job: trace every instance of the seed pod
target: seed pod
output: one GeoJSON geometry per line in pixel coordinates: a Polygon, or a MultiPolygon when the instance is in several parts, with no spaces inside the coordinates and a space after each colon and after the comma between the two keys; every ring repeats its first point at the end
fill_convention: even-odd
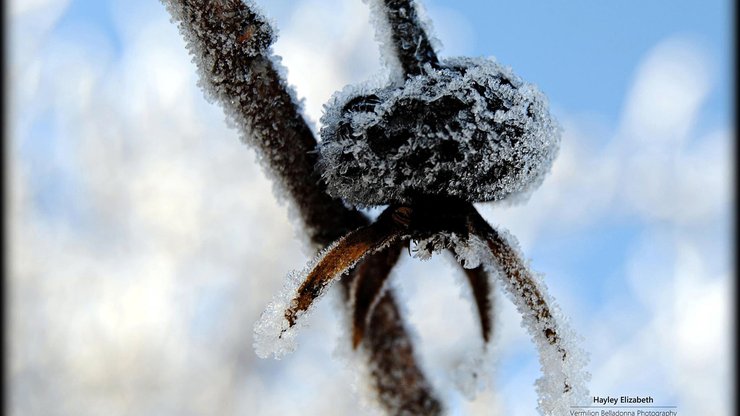
{"type": "Polygon", "coordinates": [[[378,88],[352,87],[335,95],[326,109],[322,122],[319,168],[332,196],[339,197],[352,204],[362,206],[408,203],[425,196],[453,197],[472,202],[494,201],[525,193],[540,184],[556,156],[560,138],[558,125],[549,113],[546,98],[533,85],[523,82],[507,68],[487,59],[457,58],[445,61],[438,70],[428,66],[422,75],[409,77],[401,87],[390,86],[378,88]]]}

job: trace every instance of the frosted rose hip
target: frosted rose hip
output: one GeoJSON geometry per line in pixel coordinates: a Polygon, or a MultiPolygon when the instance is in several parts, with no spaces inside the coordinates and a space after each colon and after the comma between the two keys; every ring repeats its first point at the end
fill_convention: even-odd
{"type": "Polygon", "coordinates": [[[444,62],[440,70],[429,67],[424,75],[410,77],[402,85],[377,88],[351,87],[336,95],[327,107],[322,122],[320,153],[320,169],[332,195],[356,205],[382,205],[392,203],[408,203],[423,195],[451,196],[472,202],[500,200],[533,189],[540,184],[555,158],[559,143],[559,127],[549,113],[546,98],[533,85],[523,82],[507,68],[487,59],[458,58],[444,62]]]}

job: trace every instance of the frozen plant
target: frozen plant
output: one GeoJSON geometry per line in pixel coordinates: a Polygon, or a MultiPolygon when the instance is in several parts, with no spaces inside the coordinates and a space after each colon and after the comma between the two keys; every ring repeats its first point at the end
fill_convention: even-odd
{"type": "Polygon", "coordinates": [[[368,0],[391,77],[388,86],[349,86],[332,98],[322,119],[321,141],[318,145],[271,49],[276,36],[270,24],[249,0],[162,0],[183,34],[198,70],[206,97],[220,104],[244,141],[256,149],[260,159],[300,219],[309,238],[321,254],[302,271],[291,273],[279,295],[270,303],[255,327],[255,348],[258,355],[280,357],[294,349],[295,332],[317,299],[335,282],[339,280],[350,317],[352,348],[361,352],[379,404],[391,415],[437,415],[445,410],[418,365],[392,290],[384,284],[404,247],[413,244],[416,255],[423,258],[440,251],[452,251],[466,274],[475,298],[484,344],[491,341],[493,279],[498,279],[516,306],[539,351],[543,376],[537,383],[540,413],[562,415],[587,395],[585,361],[566,322],[550,298],[540,277],[530,271],[512,236],[487,224],[472,203],[524,198],[543,181],[557,153],[561,131],[549,112],[545,96],[500,64],[487,59],[459,58],[439,60],[412,0],[368,0]],[[374,222],[353,207],[388,206],[374,222]]]}

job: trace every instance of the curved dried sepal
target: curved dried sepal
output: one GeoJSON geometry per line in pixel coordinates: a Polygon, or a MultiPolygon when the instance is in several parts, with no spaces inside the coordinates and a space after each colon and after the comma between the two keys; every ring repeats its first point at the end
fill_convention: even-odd
{"type": "Polygon", "coordinates": [[[289,309],[285,311],[285,317],[290,327],[294,327],[299,313],[308,309],[315,299],[319,297],[330,283],[344,274],[359,261],[368,255],[385,247],[399,238],[401,234],[401,229],[393,225],[392,221],[380,220],[368,226],[360,228],[348,234],[332,245],[309,272],[305,279],[298,289],[297,294],[291,302],[289,309]]]}
{"type": "Polygon", "coordinates": [[[492,290],[491,291],[492,282],[488,274],[482,265],[471,269],[463,268],[472,290],[479,315],[483,340],[487,343],[491,340],[492,336],[493,319],[492,290]]]}
{"type": "Polygon", "coordinates": [[[355,350],[359,345],[363,337],[371,315],[381,296],[384,292],[383,289],[391,270],[397,261],[401,252],[402,244],[397,242],[386,249],[366,259],[356,267],[355,276],[350,292],[352,311],[352,346],[355,350]]]}
{"type": "MultiPolygon", "coordinates": [[[[528,330],[535,339],[544,339],[546,343],[553,347],[558,359],[566,363],[569,354],[560,332],[561,325],[554,318],[551,305],[543,292],[544,288],[539,284],[532,273],[527,267],[516,249],[497,231],[490,226],[477,212],[472,212],[470,220],[471,233],[483,239],[501,276],[505,283],[505,287],[513,297],[518,308],[525,318],[530,317],[534,319],[534,325],[528,325],[528,330]]],[[[568,393],[574,388],[566,375],[561,386],[562,393],[568,393]]],[[[540,355],[545,353],[541,348],[540,355]]]]}

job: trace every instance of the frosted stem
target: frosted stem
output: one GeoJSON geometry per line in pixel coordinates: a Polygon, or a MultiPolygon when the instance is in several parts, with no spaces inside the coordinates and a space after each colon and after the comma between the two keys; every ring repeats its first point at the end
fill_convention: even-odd
{"type": "Polygon", "coordinates": [[[363,345],[370,355],[370,370],[374,380],[379,401],[390,415],[427,416],[434,416],[442,414],[442,406],[436,398],[433,390],[416,364],[412,343],[403,325],[403,320],[397,306],[391,300],[389,291],[385,291],[370,317],[367,334],[363,339],[363,345]]]}
{"type": "Polygon", "coordinates": [[[300,113],[294,95],[281,75],[270,48],[276,37],[266,19],[256,11],[254,5],[237,0],[164,0],[165,5],[177,23],[197,66],[200,78],[199,82],[207,98],[223,107],[230,123],[238,129],[244,142],[256,149],[263,165],[290,198],[312,240],[323,247],[347,232],[364,224],[363,218],[358,212],[347,210],[340,200],[329,197],[325,191],[325,186],[314,168],[317,162],[316,141],[311,130],[300,113]]]}
{"type": "Polygon", "coordinates": [[[420,20],[413,0],[370,0],[381,4],[371,6],[379,10],[375,11],[383,14],[380,18],[384,20],[387,26],[390,43],[405,75],[409,76],[420,75],[425,64],[438,68],[439,62],[428,36],[420,20]]]}
{"type": "MultiPolygon", "coordinates": [[[[301,114],[292,92],[281,74],[269,47],[275,40],[274,31],[251,3],[238,0],[162,0],[168,11],[177,24],[197,67],[201,86],[206,97],[222,106],[230,123],[238,129],[244,142],[256,149],[262,160],[263,167],[276,178],[278,185],[285,190],[297,212],[312,243],[319,248],[326,246],[349,231],[368,224],[367,219],[357,211],[347,209],[339,199],[329,197],[315,170],[317,156],[314,152],[316,140],[301,114]]],[[[372,372],[379,389],[383,387],[382,397],[394,397],[396,402],[431,403],[440,406],[414,360],[408,335],[405,331],[391,292],[387,290],[376,308],[385,312],[372,317],[374,328],[366,337],[366,344],[371,352],[370,365],[390,373],[372,372]],[[384,343],[394,339],[409,347],[397,354],[382,354],[384,343]],[[395,380],[400,385],[407,382],[420,387],[408,393],[408,387],[394,386],[388,383],[395,380]],[[389,374],[405,374],[407,378],[395,379],[389,374]]],[[[342,281],[347,288],[356,274],[352,273],[342,281]]],[[[398,407],[386,407],[391,414],[398,407]]]]}

